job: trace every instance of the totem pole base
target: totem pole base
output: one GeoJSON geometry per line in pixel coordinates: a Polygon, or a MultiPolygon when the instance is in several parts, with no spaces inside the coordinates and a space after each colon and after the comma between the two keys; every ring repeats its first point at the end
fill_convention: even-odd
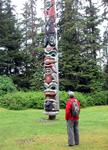
{"type": "Polygon", "coordinates": [[[49,116],[49,118],[47,119],[51,120],[55,120],[56,119],[56,115],[60,112],[58,111],[54,111],[56,112],[45,112],[43,113],[49,116]]]}
{"type": "Polygon", "coordinates": [[[48,119],[51,120],[55,120],[56,119],[56,115],[54,116],[50,116],[50,114],[48,119]]]}

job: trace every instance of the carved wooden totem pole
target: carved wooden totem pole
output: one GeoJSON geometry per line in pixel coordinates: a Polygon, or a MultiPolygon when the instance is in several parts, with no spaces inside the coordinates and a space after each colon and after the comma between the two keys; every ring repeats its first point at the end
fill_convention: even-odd
{"type": "Polygon", "coordinates": [[[56,4],[55,0],[44,0],[44,4],[45,22],[45,47],[44,54],[45,52],[44,65],[44,81],[45,91],[44,89],[45,97],[44,108],[45,112],[49,117],[49,119],[55,119],[56,115],[59,111],[59,89],[58,72],[58,53],[57,32],[56,15],[56,4]]]}

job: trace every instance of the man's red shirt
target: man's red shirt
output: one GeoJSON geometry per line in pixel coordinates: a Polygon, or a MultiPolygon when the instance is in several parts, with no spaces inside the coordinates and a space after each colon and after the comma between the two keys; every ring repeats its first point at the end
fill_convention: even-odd
{"type": "Polygon", "coordinates": [[[75,98],[69,98],[66,104],[65,115],[65,119],[68,120],[79,120],[79,117],[74,117],[72,116],[70,111],[72,106],[72,102],[77,101],[77,102],[80,109],[80,102],[75,98]]]}

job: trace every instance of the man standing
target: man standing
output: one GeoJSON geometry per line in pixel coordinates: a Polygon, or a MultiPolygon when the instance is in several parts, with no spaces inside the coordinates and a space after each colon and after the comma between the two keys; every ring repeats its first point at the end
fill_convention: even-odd
{"type": "Polygon", "coordinates": [[[65,118],[67,122],[67,126],[68,140],[68,145],[71,146],[78,145],[79,143],[79,130],[78,123],[79,117],[80,107],[80,103],[74,96],[74,92],[70,91],[68,92],[69,98],[66,104],[65,114],[65,118]]]}

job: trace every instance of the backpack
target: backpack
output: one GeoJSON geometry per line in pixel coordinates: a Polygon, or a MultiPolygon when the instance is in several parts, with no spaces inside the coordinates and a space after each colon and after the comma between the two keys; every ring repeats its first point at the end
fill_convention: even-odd
{"type": "Polygon", "coordinates": [[[71,115],[74,117],[78,117],[79,115],[80,109],[78,104],[77,101],[73,101],[72,104],[71,111],[71,115]]]}

